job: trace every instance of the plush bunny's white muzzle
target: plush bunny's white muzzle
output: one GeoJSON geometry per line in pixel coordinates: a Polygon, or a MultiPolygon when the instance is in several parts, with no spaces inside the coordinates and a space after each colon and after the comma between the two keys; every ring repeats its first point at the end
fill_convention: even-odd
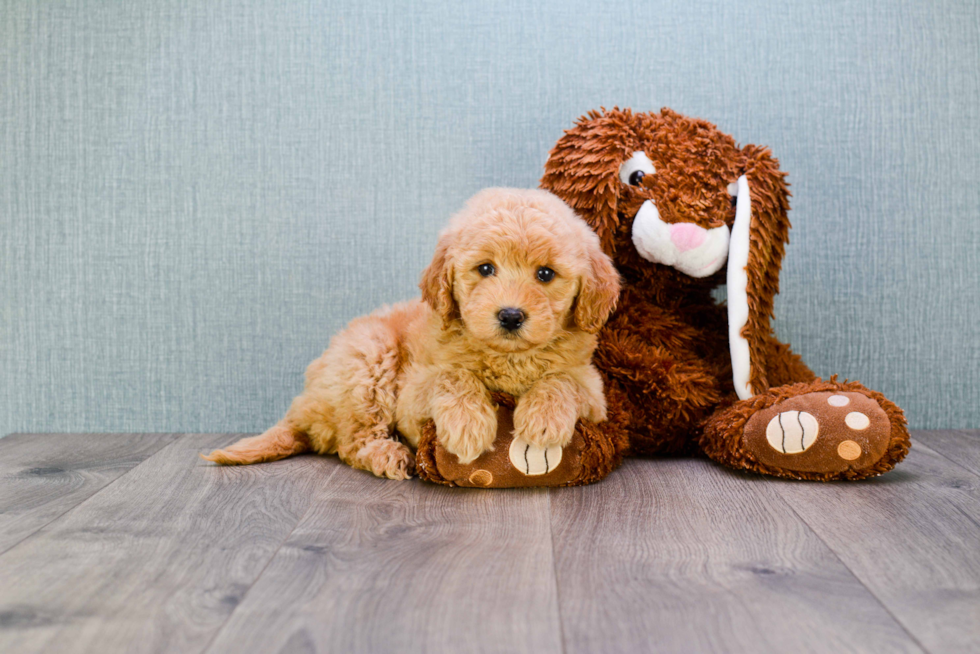
{"type": "Polygon", "coordinates": [[[646,260],[670,266],[692,277],[700,278],[712,275],[723,267],[727,259],[729,246],[729,228],[725,225],[711,229],[705,229],[693,223],[680,223],[668,224],[661,219],[658,208],[652,200],[646,200],[635,216],[632,228],[632,240],[639,254],[646,260]]]}

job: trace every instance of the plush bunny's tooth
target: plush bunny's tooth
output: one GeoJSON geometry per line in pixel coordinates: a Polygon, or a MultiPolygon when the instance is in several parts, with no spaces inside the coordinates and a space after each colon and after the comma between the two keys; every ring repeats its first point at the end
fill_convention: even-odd
{"type": "Polygon", "coordinates": [[[736,215],[730,238],[727,273],[727,300],[729,327],[729,336],[734,386],[739,399],[747,399],[755,394],[750,384],[751,366],[749,344],[741,332],[748,321],[749,315],[747,292],[748,278],[746,269],[748,262],[751,215],[751,200],[747,178],[743,175],[736,181],[737,191],[736,215]]]}

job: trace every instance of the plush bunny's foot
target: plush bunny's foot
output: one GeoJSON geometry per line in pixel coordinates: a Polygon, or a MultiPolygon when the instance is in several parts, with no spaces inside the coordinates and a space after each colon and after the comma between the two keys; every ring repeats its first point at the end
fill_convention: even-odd
{"type": "Polygon", "coordinates": [[[553,444],[543,448],[514,436],[514,398],[503,394],[494,394],[494,400],[497,405],[497,435],[492,447],[471,462],[461,463],[458,457],[446,450],[438,441],[434,421],[429,421],[423,428],[416,456],[416,465],[420,478],[426,481],[453,486],[496,488],[541,486],[566,486],[586,484],[600,480],[620,464],[626,445],[626,438],[614,438],[606,423],[596,424],[586,421],[579,421],[570,441],[565,446],[553,444]]]}
{"type": "Polygon", "coordinates": [[[864,468],[879,460],[886,452],[890,435],[890,425],[887,414],[873,399],[859,393],[814,392],[802,394],[777,403],[753,415],[746,424],[744,430],[744,444],[762,464],[802,472],[833,473],[864,468]]]}
{"type": "Polygon", "coordinates": [[[709,456],[727,465],[782,477],[823,480],[842,479],[858,479],[881,474],[889,470],[906,455],[909,445],[904,417],[898,408],[882,396],[857,384],[818,381],[776,388],[725,409],[711,418],[702,437],[702,446],[709,456]]]}

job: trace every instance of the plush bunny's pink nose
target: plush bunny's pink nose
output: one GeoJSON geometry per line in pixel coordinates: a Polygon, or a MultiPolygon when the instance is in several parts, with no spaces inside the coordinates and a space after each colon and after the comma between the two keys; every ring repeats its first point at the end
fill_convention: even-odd
{"type": "Polygon", "coordinates": [[[678,250],[682,252],[696,248],[702,244],[705,240],[707,235],[707,231],[697,225],[689,223],[678,223],[670,225],[670,234],[671,240],[678,250]]]}

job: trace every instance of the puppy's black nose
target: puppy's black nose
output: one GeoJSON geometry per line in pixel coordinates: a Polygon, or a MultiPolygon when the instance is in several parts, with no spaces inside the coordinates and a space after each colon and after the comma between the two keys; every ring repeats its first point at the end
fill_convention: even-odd
{"type": "Polygon", "coordinates": [[[503,308],[497,315],[500,325],[508,331],[515,331],[521,327],[525,319],[525,315],[521,310],[514,308],[503,308]]]}

